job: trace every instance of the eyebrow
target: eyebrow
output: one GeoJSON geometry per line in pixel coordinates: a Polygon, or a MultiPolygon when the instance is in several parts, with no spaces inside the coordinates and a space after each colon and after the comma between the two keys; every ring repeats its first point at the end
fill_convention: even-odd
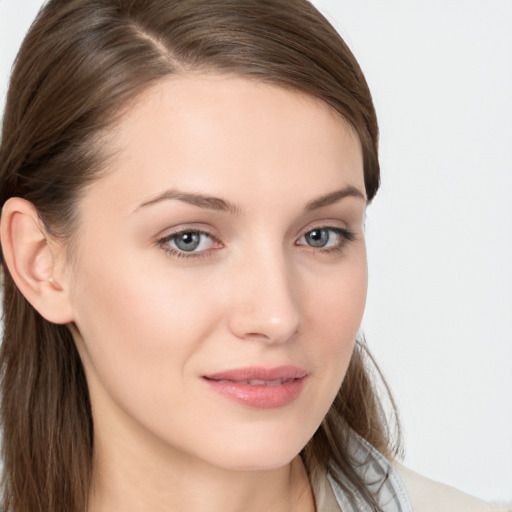
{"type": "Polygon", "coordinates": [[[150,200],[141,204],[137,207],[136,211],[143,207],[155,204],[165,200],[178,200],[201,208],[232,213],[238,213],[239,209],[237,206],[223,199],[211,196],[207,196],[199,193],[194,193],[182,192],[174,189],[170,189],[150,200]]]}
{"type": "Polygon", "coordinates": [[[311,201],[306,204],[305,211],[311,211],[331,205],[347,197],[353,197],[361,199],[366,202],[367,200],[366,196],[360,190],[353,186],[347,186],[342,189],[329,193],[311,201]]]}
{"type": "MultiPolygon", "coordinates": [[[[199,193],[185,192],[174,189],[169,189],[156,197],[141,204],[137,207],[135,211],[147,206],[152,205],[167,200],[178,200],[196,206],[200,208],[231,213],[235,214],[240,213],[240,208],[234,204],[221,198],[204,195],[199,193]]],[[[311,211],[325,207],[335,203],[347,197],[354,197],[366,201],[366,197],[358,188],[351,186],[347,186],[342,189],[326,194],[308,202],[305,207],[305,211],[311,211]]]]}

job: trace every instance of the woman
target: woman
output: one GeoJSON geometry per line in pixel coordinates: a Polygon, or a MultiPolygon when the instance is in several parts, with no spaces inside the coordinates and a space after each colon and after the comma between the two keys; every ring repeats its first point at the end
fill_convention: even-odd
{"type": "Polygon", "coordinates": [[[307,1],[215,0],[53,0],[42,10],[21,48],[9,90],[0,152],[5,325],[2,349],[2,415],[4,438],[4,511],[211,510],[438,510],[452,499],[452,510],[486,510],[485,504],[423,481],[394,464],[398,450],[373,385],[371,361],[362,339],[356,340],[364,307],[367,278],[363,223],[366,206],[378,190],[377,123],[368,87],[354,57],[327,21],[307,1]]]}

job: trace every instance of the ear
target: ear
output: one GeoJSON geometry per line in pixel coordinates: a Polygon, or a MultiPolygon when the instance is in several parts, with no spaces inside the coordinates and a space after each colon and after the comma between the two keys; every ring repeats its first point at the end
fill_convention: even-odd
{"type": "Polygon", "coordinates": [[[70,323],[74,320],[67,286],[64,278],[65,262],[64,247],[49,236],[34,206],[29,202],[21,198],[13,197],[8,200],[3,207],[0,222],[0,239],[5,263],[16,285],[31,305],[49,322],[60,324],[70,323]]]}

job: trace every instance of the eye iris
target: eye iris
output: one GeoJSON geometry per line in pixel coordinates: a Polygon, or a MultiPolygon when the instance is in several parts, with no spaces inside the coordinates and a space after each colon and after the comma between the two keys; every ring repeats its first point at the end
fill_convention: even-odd
{"type": "Polygon", "coordinates": [[[195,250],[199,246],[201,239],[200,233],[194,232],[185,232],[177,235],[174,241],[175,245],[181,250],[189,252],[195,250]]]}
{"type": "Polygon", "coordinates": [[[329,241],[329,234],[328,230],[322,229],[317,229],[312,231],[305,235],[306,240],[309,245],[313,247],[324,247],[329,241]]]}

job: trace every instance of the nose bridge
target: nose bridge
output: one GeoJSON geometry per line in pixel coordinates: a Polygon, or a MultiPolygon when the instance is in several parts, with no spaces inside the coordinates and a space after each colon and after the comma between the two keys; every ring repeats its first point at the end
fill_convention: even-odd
{"type": "Polygon", "coordinates": [[[266,244],[251,251],[249,255],[242,256],[240,260],[238,289],[235,294],[236,302],[233,306],[231,317],[231,329],[239,338],[264,340],[268,343],[281,343],[289,340],[298,329],[300,317],[300,306],[294,268],[292,262],[280,244],[266,244]]]}

